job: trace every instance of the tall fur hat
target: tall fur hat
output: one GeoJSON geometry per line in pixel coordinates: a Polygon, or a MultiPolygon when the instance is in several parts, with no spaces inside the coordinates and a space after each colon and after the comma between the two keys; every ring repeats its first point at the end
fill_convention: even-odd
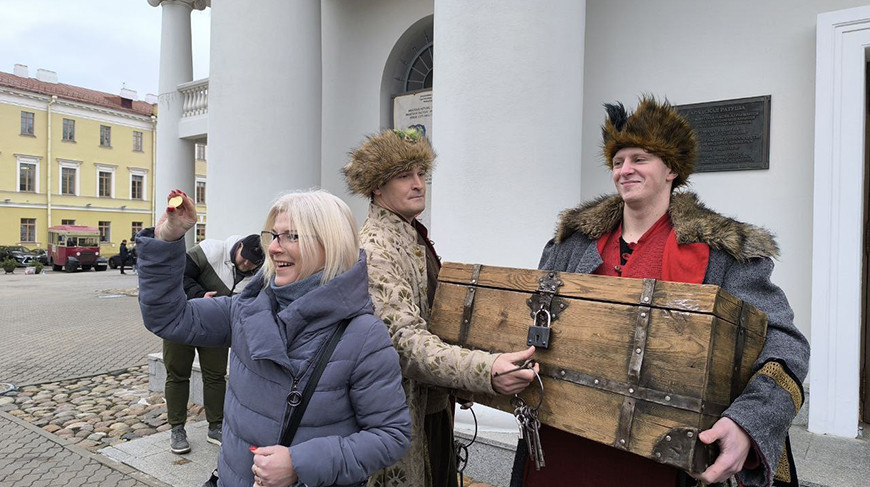
{"type": "Polygon", "coordinates": [[[418,165],[428,174],[433,166],[435,154],[428,140],[422,131],[417,129],[410,129],[406,131],[394,130],[387,130],[368,138],[363,144],[351,153],[350,160],[342,170],[347,184],[351,192],[370,197],[374,191],[397,175],[418,165]]]}
{"type": "Polygon", "coordinates": [[[633,113],[628,115],[622,103],[606,104],[607,118],[602,127],[602,150],[607,165],[612,169],[612,157],[620,150],[627,147],[636,147],[641,148],[661,158],[666,165],[677,174],[673,186],[675,188],[683,185],[694,170],[697,156],[697,141],[694,130],[689,122],[666,100],[660,104],[651,96],[644,96],[633,113]]]}

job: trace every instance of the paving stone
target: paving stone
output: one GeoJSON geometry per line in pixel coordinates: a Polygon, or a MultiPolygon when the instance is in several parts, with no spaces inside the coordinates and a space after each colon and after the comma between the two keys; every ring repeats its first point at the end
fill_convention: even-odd
{"type": "Polygon", "coordinates": [[[26,427],[13,420],[11,416],[0,413],[0,485],[9,487],[62,486],[90,485],[100,487],[114,487],[118,485],[126,485],[132,487],[153,487],[161,484],[155,480],[143,477],[141,473],[134,473],[128,469],[121,471],[99,461],[89,453],[82,454],[71,450],[66,446],[51,438],[50,434],[26,427]]]}

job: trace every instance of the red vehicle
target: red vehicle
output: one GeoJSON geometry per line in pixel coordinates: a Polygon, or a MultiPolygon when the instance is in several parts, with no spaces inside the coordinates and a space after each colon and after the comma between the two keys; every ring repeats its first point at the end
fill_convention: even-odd
{"type": "Polygon", "coordinates": [[[93,227],[74,225],[59,225],[50,227],[48,231],[49,244],[48,249],[48,260],[54,271],[61,271],[72,272],[80,269],[86,271],[93,268],[97,271],[105,271],[108,265],[107,260],[100,256],[99,244],[100,238],[99,230],[93,227]]]}

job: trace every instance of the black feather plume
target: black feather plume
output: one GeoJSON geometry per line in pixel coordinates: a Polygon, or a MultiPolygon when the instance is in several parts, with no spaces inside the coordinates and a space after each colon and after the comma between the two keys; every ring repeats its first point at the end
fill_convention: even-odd
{"type": "Polygon", "coordinates": [[[610,122],[617,131],[622,131],[626,124],[628,116],[624,106],[620,101],[614,104],[604,104],[610,122]]]}

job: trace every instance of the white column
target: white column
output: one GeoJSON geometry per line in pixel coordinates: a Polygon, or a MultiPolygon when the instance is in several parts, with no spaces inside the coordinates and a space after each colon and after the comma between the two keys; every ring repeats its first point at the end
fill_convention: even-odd
{"type": "MultiPolygon", "coordinates": [[[[153,180],[155,187],[155,223],[165,209],[164,201],[170,190],[178,188],[193,197],[195,189],[194,142],[179,139],[178,128],[182,115],[183,97],[177,88],[179,84],[192,81],[192,54],[190,14],[195,5],[198,9],[204,8],[204,2],[195,2],[191,0],[148,0],[152,6],[162,6],[161,47],[160,58],[156,165],[153,180]]],[[[193,232],[189,232],[185,237],[188,247],[193,245],[195,236],[193,232]]]]}
{"type": "MultiPolygon", "coordinates": [[[[524,0],[435,0],[434,25],[433,143],[438,156],[432,184],[431,235],[443,260],[517,267],[536,268],[544,244],[552,237],[558,212],[578,203],[580,192],[580,164],[585,14],[585,0],[551,0],[535,2],[524,0]]],[[[482,429],[515,431],[512,415],[478,406],[477,413],[482,429]]],[[[457,410],[457,423],[461,429],[472,421],[467,412],[457,410]]],[[[525,348],[525,343],[517,343],[516,350],[525,348]]]]}
{"type": "Polygon", "coordinates": [[[260,231],[270,204],[279,193],[294,189],[307,189],[320,185],[321,137],[321,33],[320,0],[260,0],[253,2],[230,0],[212,0],[209,99],[209,169],[207,189],[208,217],[206,231],[208,238],[222,238],[234,233],[250,233],[260,231]]]}
{"type": "Polygon", "coordinates": [[[433,90],[433,143],[438,156],[432,184],[432,237],[444,260],[518,267],[536,267],[543,246],[553,234],[557,212],[578,203],[580,192],[580,156],[584,50],[585,0],[550,0],[532,3],[526,0],[436,0],[434,10],[435,72],[433,90]]]}

